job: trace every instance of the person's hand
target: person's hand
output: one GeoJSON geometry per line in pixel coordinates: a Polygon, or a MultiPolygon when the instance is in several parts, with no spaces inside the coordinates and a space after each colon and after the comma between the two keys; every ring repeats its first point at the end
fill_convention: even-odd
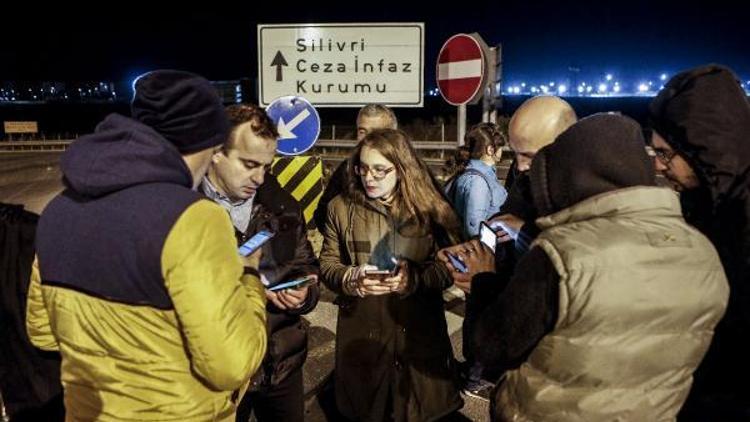
{"type": "Polygon", "coordinates": [[[439,261],[445,264],[448,269],[453,273],[455,272],[459,272],[459,269],[455,268],[448,256],[449,254],[454,256],[458,258],[463,261],[463,256],[465,253],[468,242],[466,242],[441,249],[437,252],[436,256],[439,261]]]}
{"type": "Polygon", "coordinates": [[[392,292],[403,294],[406,290],[409,285],[409,266],[407,261],[403,260],[399,260],[396,265],[397,265],[397,269],[394,276],[385,279],[383,283],[391,286],[392,292]]]}
{"type": "Polygon", "coordinates": [[[366,264],[351,268],[345,277],[345,284],[347,293],[358,296],[363,297],[370,295],[379,295],[391,293],[391,285],[381,283],[382,277],[369,276],[365,273],[369,271],[374,271],[378,269],[376,266],[366,264]]]}
{"type": "Polygon", "coordinates": [[[300,308],[306,300],[309,290],[309,286],[305,286],[299,289],[290,288],[275,292],[266,289],[266,298],[270,301],[280,310],[288,310],[300,308]]]}
{"type": "Polygon", "coordinates": [[[471,281],[476,274],[483,272],[495,272],[495,258],[492,252],[478,240],[472,240],[472,241],[457,245],[441,250],[438,254],[438,258],[442,261],[447,260],[446,265],[451,272],[451,276],[455,286],[469,294],[471,290],[471,281]],[[462,272],[455,268],[447,257],[447,253],[451,253],[464,263],[467,268],[467,272],[462,272]]]}
{"type": "Polygon", "coordinates": [[[522,219],[512,214],[502,214],[488,221],[488,223],[492,229],[497,231],[496,232],[499,244],[516,239],[524,223],[522,219]]]}
{"type": "Polygon", "coordinates": [[[495,272],[495,256],[489,248],[476,239],[466,243],[465,256],[461,258],[468,268],[467,274],[475,275],[479,273],[488,272],[495,272]]]}

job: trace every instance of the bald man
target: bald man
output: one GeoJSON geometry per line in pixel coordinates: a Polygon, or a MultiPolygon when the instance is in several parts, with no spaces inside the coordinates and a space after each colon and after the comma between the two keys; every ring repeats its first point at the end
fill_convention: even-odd
{"type": "Polygon", "coordinates": [[[552,143],[556,137],[577,121],[576,113],[570,105],[559,97],[551,96],[538,96],[528,100],[519,107],[512,117],[509,124],[509,132],[510,144],[515,154],[516,165],[519,172],[527,172],[530,168],[531,162],[539,149],[552,143]]]}
{"type": "MultiPolygon", "coordinates": [[[[528,250],[533,239],[540,233],[534,221],[538,215],[534,207],[527,173],[534,157],[541,148],[554,142],[557,137],[577,121],[576,113],[568,103],[558,97],[550,96],[538,96],[525,101],[513,115],[509,124],[509,143],[515,154],[515,159],[505,186],[509,193],[508,198],[498,214],[490,218],[490,225],[504,233],[498,241],[504,243],[496,249],[496,269],[499,277],[498,286],[504,285],[514,271],[516,259],[528,250]]],[[[481,307],[471,294],[467,294],[467,299],[463,331],[464,344],[463,353],[466,358],[464,378],[468,381],[464,393],[476,397],[483,397],[485,385],[481,381],[482,376],[494,376],[485,373],[483,365],[475,360],[475,344],[466,343],[474,339],[474,329],[481,307]],[[479,386],[472,390],[471,386],[479,386]]],[[[457,278],[453,273],[455,285],[467,293],[471,291],[471,278],[465,274],[457,278]]],[[[439,259],[448,262],[447,254],[438,254],[439,259]]],[[[465,245],[459,245],[455,248],[463,249],[465,245]]]]}
{"type": "Polygon", "coordinates": [[[506,181],[506,187],[510,193],[508,199],[498,214],[491,219],[496,227],[500,226],[509,234],[500,241],[516,240],[516,248],[521,251],[527,250],[531,240],[536,236],[537,230],[533,222],[537,216],[529,188],[527,173],[536,154],[541,148],[554,142],[557,137],[577,121],[577,116],[570,104],[556,96],[537,96],[526,101],[516,110],[509,123],[509,143],[515,155],[514,163],[506,181]]]}

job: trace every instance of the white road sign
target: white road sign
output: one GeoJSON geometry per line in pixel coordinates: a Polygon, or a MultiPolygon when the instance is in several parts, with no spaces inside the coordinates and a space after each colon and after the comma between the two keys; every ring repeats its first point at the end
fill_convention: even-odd
{"type": "Polygon", "coordinates": [[[318,107],[355,107],[370,103],[378,103],[396,107],[419,107],[423,106],[424,56],[424,23],[353,23],[349,24],[306,24],[258,25],[259,100],[262,106],[267,106],[276,98],[289,95],[302,96],[318,107]]]}

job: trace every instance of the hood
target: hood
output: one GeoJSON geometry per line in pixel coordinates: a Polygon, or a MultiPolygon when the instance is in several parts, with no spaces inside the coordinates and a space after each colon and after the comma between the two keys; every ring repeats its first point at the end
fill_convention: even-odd
{"type": "Polygon", "coordinates": [[[548,215],[569,207],[586,199],[603,193],[634,186],[656,186],[655,173],[653,163],[645,151],[645,144],[640,125],[630,118],[615,114],[596,114],[579,121],[557,137],[553,143],[541,149],[534,158],[529,174],[533,199],[540,216],[548,215]]]}
{"type": "Polygon", "coordinates": [[[733,72],[728,68],[718,65],[706,65],[680,73],[672,78],[649,106],[650,122],[653,127],[670,145],[687,159],[701,181],[710,192],[714,204],[717,205],[728,198],[738,198],[747,188],[750,169],[750,106],[746,95],[733,72]]]}
{"type": "Polygon", "coordinates": [[[94,133],[80,138],[74,142],[61,158],[61,167],[67,187],[82,195],[92,197],[102,196],[131,186],[148,183],[172,183],[192,188],[192,175],[177,149],[168,141],[153,129],[135,120],[113,113],[103,120],[96,128],[94,133]]]}

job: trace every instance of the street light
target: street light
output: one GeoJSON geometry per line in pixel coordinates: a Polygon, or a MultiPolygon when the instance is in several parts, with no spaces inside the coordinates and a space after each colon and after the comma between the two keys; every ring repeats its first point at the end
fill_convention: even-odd
{"type": "Polygon", "coordinates": [[[611,81],[613,78],[612,74],[607,74],[606,76],[606,80],[609,81],[611,81]]]}
{"type": "Polygon", "coordinates": [[[603,84],[599,84],[598,88],[598,92],[602,93],[606,92],[608,87],[607,86],[606,84],[602,83],[603,84]]]}

